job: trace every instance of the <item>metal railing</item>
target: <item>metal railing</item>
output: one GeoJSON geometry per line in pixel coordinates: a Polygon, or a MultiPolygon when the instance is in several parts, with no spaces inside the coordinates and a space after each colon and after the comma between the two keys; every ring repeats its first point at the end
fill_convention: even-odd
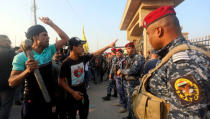
{"type": "Polygon", "coordinates": [[[210,51],[210,35],[208,36],[197,38],[190,39],[191,42],[209,51],[210,51]]]}

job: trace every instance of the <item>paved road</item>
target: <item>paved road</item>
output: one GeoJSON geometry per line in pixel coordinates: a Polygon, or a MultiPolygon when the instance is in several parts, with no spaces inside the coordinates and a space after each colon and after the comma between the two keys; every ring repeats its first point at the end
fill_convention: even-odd
{"type": "Polygon", "coordinates": [[[92,109],[94,110],[89,114],[89,119],[122,119],[122,117],[124,117],[128,115],[128,113],[119,113],[119,109],[120,107],[113,106],[113,104],[119,103],[119,98],[111,98],[111,101],[103,101],[101,97],[105,96],[106,94],[106,87],[104,86],[107,82],[99,84],[98,83],[95,87],[94,85],[89,88],[88,91],[90,99],[90,109],[92,105],[96,107],[92,109]]]}
{"type": "MultiPolygon", "coordinates": [[[[88,119],[123,119],[121,118],[127,116],[127,113],[119,113],[119,107],[113,106],[113,104],[115,104],[120,100],[117,98],[112,98],[111,101],[103,101],[101,97],[105,96],[106,92],[106,87],[104,85],[108,82],[104,82],[96,85],[91,83],[90,84],[90,89],[89,87],[88,92],[90,100],[90,111],[88,119]]],[[[12,111],[11,110],[11,115],[10,119],[22,119],[20,117],[21,106],[18,106],[14,105],[12,111]]],[[[208,119],[210,119],[210,113],[208,113],[208,119]]]]}
{"type": "MultiPolygon", "coordinates": [[[[90,89],[89,87],[88,92],[90,100],[90,111],[88,119],[123,119],[121,118],[127,116],[127,113],[119,113],[119,107],[113,106],[113,104],[115,104],[119,102],[119,98],[112,98],[111,101],[103,101],[101,97],[105,96],[106,94],[106,89],[105,85],[109,82],[104,82],[96,85],[91,83],[90,84],[90,89]]],[[[10,119],[21,119],[21,106],[13,105],[13,107],[11,113],[10,119]]]]}

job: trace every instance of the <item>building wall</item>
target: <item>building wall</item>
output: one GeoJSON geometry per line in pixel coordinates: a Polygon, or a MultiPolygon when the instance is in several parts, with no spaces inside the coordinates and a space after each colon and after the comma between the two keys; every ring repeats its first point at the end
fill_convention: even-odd
{"type": "Polygon", "coordinates": [[[121,30],[124,30],[126,27],[127,34],[127,38],[130,42],[134,42],[137,49],[138,51],[139,49],[143,50],[143,53],[146,58],[148,56],[147,51],[151,51],[152,49],[152,48],[148,40],[147,33],[146,35],[146,30],[143,28],[142,23],[144,18],[148,13],[161,6],[168,5],[172,6],[176,6],[182,2],[184,0],[137,0],[139,1],[132,0],[128,0],[125,10],[121,24],[121,30]],[[130,15],[131,13],[134,14],[132,17],[130,15]],[[127,22],[127,20],[130,20],[130,22],[127,22]],[[138,3],[138,7],[137,5],[138,3]]]}

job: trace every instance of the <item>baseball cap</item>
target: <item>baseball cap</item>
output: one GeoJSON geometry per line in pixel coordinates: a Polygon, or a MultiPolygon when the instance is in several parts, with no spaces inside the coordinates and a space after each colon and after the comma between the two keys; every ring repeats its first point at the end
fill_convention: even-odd
{"type": "Polygon", "coordinates": [[[82,45],[86,43],[86,41],[84,41],[77,37],[73,37],[69,40],[68,45],[72,47],[75,46],[77,46],[81,44],[82,45]]]}

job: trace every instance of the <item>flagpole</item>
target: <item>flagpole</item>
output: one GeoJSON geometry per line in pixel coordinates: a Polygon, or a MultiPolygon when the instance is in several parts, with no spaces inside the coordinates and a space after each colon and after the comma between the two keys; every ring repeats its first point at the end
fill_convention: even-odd
{"type": "Polygon", "coordinates": [[[34,12],[33,10],[34,14],[34,20],[35,26],[37,24],[36,15],[36,4],[35,0],[34,1],[34,10],[33,8],[34,12]]]}

